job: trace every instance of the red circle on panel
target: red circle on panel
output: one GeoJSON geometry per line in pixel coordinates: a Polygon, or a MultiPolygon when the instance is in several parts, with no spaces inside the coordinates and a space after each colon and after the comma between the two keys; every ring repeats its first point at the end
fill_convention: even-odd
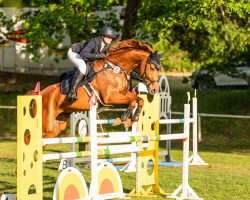
{"type": "Polygon", "coordinates": [[[64,198],[62,199],[66,200],[70,200],[79,199],[80,197],[80,196],[77,189],[74,185],[69,185],[66,189],[64,194],[64,198]]]}
{"type": "Polygon", "coordinates": [[[99,194],[103,194],[114,193],[114,188],[112,182],[108,179],[104,179],[101,184],[100,187],[100,189],[99,194]]]}

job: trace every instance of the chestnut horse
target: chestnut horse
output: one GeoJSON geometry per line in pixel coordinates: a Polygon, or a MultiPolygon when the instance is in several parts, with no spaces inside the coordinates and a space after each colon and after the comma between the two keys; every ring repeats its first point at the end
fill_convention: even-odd
{"type": "MultiPolygon", "coordinates": [[[[156,94],[159,89],[159,82],[158,84],[160,65],[160,57],[162,56],[153,51],[150,46],[146,45],[134,40],[126,40],[119,43],[108,50],[105,59],[97,60],[93,62],[93,66],[96,73],[91,83],[91,84],[103,102],[108,105],[116,105],[120,104],[124,105],[128,105],[128,109],[119,117],[115,119],[113,125],[117,125],[124,123],[125,128],[131,126],[138,118],[143,106],[143,100],[135,94],[129,91],[130,72],[138,67],[140,76],[147,88],[150,94],[156,94]],[[102,69],[107,66],[108,64],[110,68],[97,73],[102,69]],[[131,115],[134,108],[137,108],[130,120],[129,116],[131,115]]],[[[42,126],[43,130],[43,138],[49,138],[56,137],[60,132],[66,129],[68,116],[73,112],[80,111],[85,111],[90,109],[89,100],[89,96],[83,87],[78,88],[77,95],[78,93],[78,101],[69,101],[66,99],[66,95],[63,95],[60,90],[60,83],[51,85],[41,91],[42,99],[42,118],[43,122],[42,126]]]]}

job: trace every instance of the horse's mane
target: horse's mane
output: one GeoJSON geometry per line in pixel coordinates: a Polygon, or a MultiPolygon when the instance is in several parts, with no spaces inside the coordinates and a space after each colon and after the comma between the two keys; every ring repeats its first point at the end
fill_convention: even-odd
{"type": "Polygon", "coordinates": [[[115,52],[119,50],[130,48],[139,49],[146,51],[150,53],[154,52],[153,51],[151,47],[149,45],[143,44],[139,41],[131,39],[126,40],[122,41],[115,45],[110,48],[107,53],[111,53],[115,52]]]}

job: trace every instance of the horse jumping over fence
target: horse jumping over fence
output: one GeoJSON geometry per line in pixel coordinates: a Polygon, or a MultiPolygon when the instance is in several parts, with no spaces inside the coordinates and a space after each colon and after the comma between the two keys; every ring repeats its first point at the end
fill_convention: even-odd
{"type": "MultiPolygon", "coordinates": [[[[164,53],[159,54],[151,49],[151,47],[138,41],[132,40],[126,40],[115,45],[108,51],[105,59],[97,60],[92,63],[92,65],[96,73],[91,83],[92,86],[104,104],[109,105],[128,105],[127,110],[119,117],[115,118],[113,125],[118,125],[123,122],[125,127],[131,126],[138,118],[143,106],[143,100],[135,94],[129,91],[130,81],[130,74],[134,69],[138,69],[140,78],[145,84],[150,94],[154,94],[158,93],[159,87],[158,79],[159,81],[160,59],[164,53]],[[134,114],[131,113],[136,106],[138,102],[138,106],[134,114]],[[106,67],[108,69],[101,70],[106,67]],[[128,117],[132,114],[131,118],[128,117]]],[[[62,131],[66,129],[68,116],[73,112],[90,110],[89,99],[89,95],[83,87],[78,88],[78,101],[67,101],[66,95],[62,94],[60,88],[60,83],[57,84],[51,85],[41,91],[42,99],[42,117],[43,123],[42,125],[44,138],[52,138],[57,136],[62,131]]]]}

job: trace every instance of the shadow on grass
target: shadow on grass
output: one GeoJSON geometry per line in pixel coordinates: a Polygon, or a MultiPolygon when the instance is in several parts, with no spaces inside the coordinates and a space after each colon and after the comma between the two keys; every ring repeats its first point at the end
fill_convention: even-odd
{"type": "Polygon", "coordinates": [[[16,191],[16,185],[12,185],[14,184],[12,183],[8,181],[9,182],[5,181],[0,181],[0,191],[4,193],[12,193],[15,189],[16,191]]]}
{"type": "Polygon", "coordinates": [[[65,150],[61,149],[62,150],[58,149],[45,149],[44,151],[43,149],[43,154],[52,153],[52,152],[59,153],[65,153],[65,150]]]}
{"type": "Polygon", "coordinates": [[[10,162],[8,163],[16,163],[16,159],[6,158],[0,158],[0,162],[6,163],[10,162]]]}
{"type": "Polygon", "coordinates": [[[124,185],[123,188],[123,192],[127,194],[131,192],[131,189],[124,188],[124,185]]]}
{"type": "Polygon", "coordinates": [[[46,175],[47,176],[43,176],[43,183],[46,184],[55,184],[56,180],[57,182],[57,177],[46,175]]]}
{"type": "Polygon", "coordinates": [[[0,140],[0,142],[16,142],[17,140],[17,139],[13,137],[14,138],[5,137],[1,137],[0,140]]]}

